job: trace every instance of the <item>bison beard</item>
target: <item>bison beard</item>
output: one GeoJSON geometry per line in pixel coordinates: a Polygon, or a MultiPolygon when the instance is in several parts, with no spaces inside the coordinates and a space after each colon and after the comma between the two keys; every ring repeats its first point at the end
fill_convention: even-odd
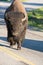
{"type": "Polygon", "coordinates": [[[25,9],[22,5],[20,1],[18,0],[14,0],[14,1],[9,8],[8,7],[5,13],[4,17],[6,24],[8,33],[8,37],[7,38],[10,43],[10,47],[11,46],[17,43],[17,49],[21,49],[21,44],[25,37],[27,27],[28,23],[28,20],[27,15],[25,9]],[[21,9],[20,7],[21,5],[21,9]]]}

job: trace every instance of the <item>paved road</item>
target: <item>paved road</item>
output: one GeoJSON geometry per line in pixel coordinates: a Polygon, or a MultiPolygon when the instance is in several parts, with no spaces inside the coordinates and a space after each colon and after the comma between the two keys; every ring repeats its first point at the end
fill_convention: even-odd
{"type": "Polygon", "coordinates": [[[36,31],[29,30],[27,29],[26,36],[25,39],[22,45],[22,50],[21,51],[20,50],[16,50],[16,45],[12,48],[9,47],[9,43],[7,42],[7,30],[6,30],[6,26],[4,26],[2,25],[0,26],[0,58],[1,60],[0,60],[0,65],[43,65],[43,36],[41,36],[41,34],[43,34],[42,32],[39,32],[37,31],[37,34],[36,31]],[[39,34],[38,33],[39,33],[39,34]],[[41,34],[40,33],[41,33],[41,34]],[[39,35],[40,34],[40,35],[39,35]]]}
{"type": "MultiPolygon", "coordinates": [[[[29,11],[35,9],[42,7],[43,7],[43,0],[30,0],[27,2],[23,2],[24,6],[26,9],[26,11],[29,11]]],[[[2,6],[6,8],[7,7],[11,5],[11,2],[9,3],[4,2],[0,2],[0,6],[2,7],[2,6]]]]}
{"type": "Polygon", "coordinates": [[[34,31],[29,29],[28,28],[26,34],[25,39],[22,45],[22,50],[16,50],[16,45],[12,48],[9,47],[9,43],[7,41],[7,31],[3,17],[4,17],[4,13],[6,8],[5,6],[1,7],[0,8],[0,65],[43,65],[43,32],[38,31],[34,31]]]}

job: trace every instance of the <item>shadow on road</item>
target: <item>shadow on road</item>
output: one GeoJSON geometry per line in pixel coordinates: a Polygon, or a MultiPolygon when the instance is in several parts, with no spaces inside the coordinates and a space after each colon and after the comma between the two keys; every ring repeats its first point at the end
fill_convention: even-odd
{"type": "Polygon", "coordinates": [[[39,6],[43,6],[43,3],[36,3],[32,2],[32,3],[27,2],[23,2],[23,4],[28,5],[39,6]]]}
{"type": "Polygon", "coordinates": [[[0,37],[0,40],[7,41],[7,37],[0,37]]]}
{"type": "Polygon", "coordinates": [[[33,40],[29,39],[25,39],[22,46],[26,48],[38,51],[43,52],[43,41],[33,40]]]}
{"type": "MultiPolygon", "coordinates": [[[[34,50],[38,51],[43,52],[43,41],[33,40],[29,39],[25,39],[23,42],[22,47],[23,47],[34,50]]],[[[7,41],[7,38],[5,37],[0,37],[0,40],[7,41]]],[[[6,45],[2,44],[4,45],[0,44],[0,46],[10,47],[8,46],[5,44],[6,45]]]]}
{"type": "Polygon", "coordinates": [[[5,25],[4,16],[5,10],[6,10],[8,6],[0,6],[0,25],[5,25]]]}
{"type": "Polygon", "coordinates": [[[5,41],[6,41],[6,42],[1,42],[4,44],[1,44],[0,42],[0,46],[4,47],[2,46],[9,48],[16,50],[18,50],[16,48],[12,48],[10,47],[10,43],[8,41],[9,46],[8,44],[7,46],[7,42],[6,44],[7,40],[7,38],[8,37],[0,37],[0,40],[5,41]]]}
{"type": "Polygon", "coordinates": [[[32,26],[28,26],[28,29],[34,31],[36,31],[43,32],[43,29],[36,26],[37,27],[32,26]]]}

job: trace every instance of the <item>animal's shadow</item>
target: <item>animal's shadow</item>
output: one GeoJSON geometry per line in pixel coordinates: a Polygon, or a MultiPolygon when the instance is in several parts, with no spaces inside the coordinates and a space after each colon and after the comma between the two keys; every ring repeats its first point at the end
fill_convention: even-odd
{"type": "Polygon", "coordinates": [[[3,44],[0,43],[0,46],[4,47],[3,46],[8,48],[18,50],[16,48],[10,47],[10,45],[9,41],[7,45],[6,41],[7,43],[7,37],[0,37],[0,41],[1,40],[6,42],[2,42],[3,44]]]}
{"type": "MultiPolygon", "coordinates": [[[[25,39],[22,44],[22,48],[23,47],[34,50],[38,51],[43,52],[43,41],[33,40],[29,39],[25,39]]],[[[7,41],[7,38],[5,37],[0,37],[1,40],[7,41]]],[[[7,44],[3,45],[5,44],[0,44],[0,46],[4,46],[10,48],[10,46],[5,45],[7,44]]],[[[14,47],[14,49],[15,49],[15,48],[14,47]]]]}
{"type": "Polygon", "coordinates": [[[29,39],[25,39],[22,46],[26,48],[38,51],[43,52],[43,41],[33,40],[29,39]]]}

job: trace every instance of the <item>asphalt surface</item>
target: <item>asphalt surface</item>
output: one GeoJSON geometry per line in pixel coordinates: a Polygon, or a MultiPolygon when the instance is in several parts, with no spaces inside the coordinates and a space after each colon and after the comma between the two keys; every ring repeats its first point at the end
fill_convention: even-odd
{"type": "Polygon", "coordinates": [[[0,6],[0,65],[43,65],[43,32],[31,30],[29,29],[31,28],[27,29],[27,30],[26,34],[25,39],[22,45],[22,49],[21,50],[17,50],[16,48],[16,44],[15,46],[12,47],[14,48],[10,48],[9,43],[7,41],[7,31],[4,20],[4,15],[5,9],[9,6],[0,6]]]}
{"type": "MultiPolygon", "coordinates": [[[[43,7],[43,0],[30,0],[26,2],[23,2],[24,6],[27,12],[28,11],[35,9],[42,7],[43,7]]],[[[7,3],[8,2],[0,2],[0,6],[2,7],[2,6],[6,8],[11,5],[11,2],[7,3]]]]}

